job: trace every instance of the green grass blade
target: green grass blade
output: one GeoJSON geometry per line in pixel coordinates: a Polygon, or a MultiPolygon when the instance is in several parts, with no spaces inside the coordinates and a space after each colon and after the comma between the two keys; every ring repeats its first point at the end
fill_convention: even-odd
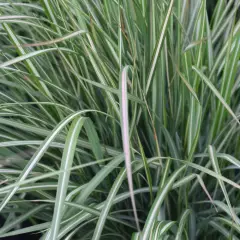
{"type": "Polygon", "coordinates": [[[36,213],[43,210],[46,206],[47,205],[40,205],[38,206],[37,206],[28,212],[24,214],[19,217],[18,217],[13,221],[6,225],[5,225],[1,228],[0,229],[0,236],[2,236],[8,232],[10,230],[22,222],[23,222],[36,213]]]}
{"type": "MultiPolygon", "coordinates": [[[[57,126],[55,128],[52,132],[45,140],[32,157],[29,162],[24,169],[20,175],[17,181],[18,184],[22,182],[21,181],[25,180],[29,174],[47,150],[50,144],[55,138],[60,131],[71,121],[76,117],[80,115],[90,111],[91,110],[87,110],[85,111],[81,111],[74,114],[70,116],[64,120],[57,126]]],[[[0,212],[3,209],[15,193],[18,190],[19,186],[17,185],[10,191],[8,193],[2,201],[0,205],[0,212]]]]}
{"type": "Polygon", "coordinates": [[[225,101],[224,99],[216,88],[202,72],[194,66],[193,67],[193,71],[194,69],[197,73],[202,79],[211,90],[214,94],[216,96],[226,109],[239,124],[240,124],[240,123],[237,117],[234,113],[230,107],[225,101]]]}
{"type": "Polygon", "coordinates": [[[184,227],[186,224],[187,219],[191,212],[192,211],[188,209],[186,210],[185,210],[181,217],[179,224],[179,225],[176,237],[175,236],[175,240],[180,240],[184,237],[182,236],[184,229],[184,227]]]}
{"type": "Polygon", "coordinates": [[[103,159],[103,154],[100,143],[98,135],[94,127],[94,125],[91,119],[87,119],[87,120],[84,125],[84,127],[86,131],[89,141],[92,147],[93,152],[97,160],[103,159]]]}
{"type": "Polygon", "coordinates": [[[122,184],[122,183],[126,176],[126,169],[123,169],[119,174],[115,181],[114,182],[110,191],[108,197],[105,202],[105,204],[102,210],[99,218],[93,235],[92,240],[99,240],[101,237],[102,232],[106,221],[106,219],[112,205],[113,201],[114,198],[122,184]]]}
{"type": "Polygon", "coordinates": [[[62,212],[67,191],[69,181],[70,173],[67,169],[71,168],[75,152],[76,145],[77,143],[77,139],[85,120],[85,118],[80,117],[80,118],[73,121],[69,130],[66,140],[60,169],[64,172],[59,175],[57,193],[55,201],[56,201],[54,211],[53,218],[51,226],[49,235],[49,239],[53,239],[53,240],[57,239],[58,233],[60,226],[62,216],[62,212]]]}
{"type": "Polygon", "coordinates": [[[148,74],[147,81],[146,89],[146,93],[148,93],[152,80],[156,67],[157,62],[164,42],[164,40],[166,33],[167,28],[171,13],[173,6],[174,0],[170,0],[172,1],[170,2],[166,17],[165,18],[161,32],[161,34],[158,40],[157,44],[155,48],[155,52],[153,57],[152,60],[150,69],[148,74]]]}
{"type": "Polygon", "coordinates": [[[183,166],[172,175],[166,183],[161,189],[159,189],[158,193],[152,206],[145,224],[142,234],[142,239],[144,240],[148,240],[151,229],[151,227],[155,220],[158,213],[158,210],[165,198],[167,193],[170,191],[174,182],[179,175],[185,168],[185,166],[183,166]]]}
{"type": "Polygon", "coordinates": [[[41,54],[49,52],[58,50],[59,51],[73,52],[72,50],[65,48],[51,48],[49,49],[40,50],[32,52],[31,52],[15,58],[5,62],[5,63],[0,64],[0,68],[4,68],[17,63],[28,59],[32,57],[37,56],[41,54]]]}
{"type": "MultiPolygon", "coordinates": [[[[226,201],[232,216],[233,220],[237,223],[239,224],[239,220],[237,219],[236,214],[233,209],[230,202],[226,189],[226,188],[223,181],[219,179],[218,178],[219,185],[220,185],[224,195],[226,201]]],[[[215,171],[217,173],[220,175],[222,175],[221,174],[218,162],[215,151],[215,150],[210,144],[209,149],[209,154],[212,161],[212,164],[215,171]]]]}

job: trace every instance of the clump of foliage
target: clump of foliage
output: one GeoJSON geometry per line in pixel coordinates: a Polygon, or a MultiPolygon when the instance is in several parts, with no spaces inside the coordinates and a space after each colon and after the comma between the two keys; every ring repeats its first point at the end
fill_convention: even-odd
{"type": "Polygon", "coordinates": [[[240,160],[240,133],[239,129],[240,99],[240,39],[239,0],[218,0],[209,16],[205,0],[80,0],[12,1],[0,4],[0,39],[1,45],[0,68],[0,153],[1,157],[0,180],[0,214],[3,221],[0,230],[0,238],[30,233],[40,233],[40,238],[46,240],[67,239],[178,239],[240,239],[240,210],[240,160]]]}

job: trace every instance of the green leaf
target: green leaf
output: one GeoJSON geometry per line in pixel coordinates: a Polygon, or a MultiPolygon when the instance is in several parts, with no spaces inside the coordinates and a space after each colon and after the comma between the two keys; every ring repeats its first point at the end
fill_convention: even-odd
{"type": "Polygon", "coordinates": [[[10,60],[4,63],[0,64],[0,68],[4,68],[16,63],[26,60],[32,57],[37,56],[41,54],[49,52],[58,50],[59,51],[73,52],[72,50],[65,48],[51,48],[49,49],[45,49],[32,52],[28,53],[23,55],[10,60]]]}
{"type": "Polygon", "coordinates": [[[177,233],[175,239],[178,240],[182,239],[184,237],[182,236],[184,229],[184,227],[186,223],[187,219],[191,212],[191,211],[192,210],[188,209],[184,211],[179,222],[179,225],[177,233]]]}
{"type": "Polygon", "coordinates": [[[9,224],[5,225],[1,228],[0,229],[0,236],[2,237],[4,235],[10,230],[19,224],[23,222],[28,219],[28,218],[33,216],[37,213],[41,211],[45,208],[46,208],[46,205],[41,205],[37,206],[24,214],[23,214],[15,219],[11,222],[9,224]]]}
{"type": "Polygon", "coordinates": [[[0,205],[0,212],[4,208],[15,193],[18,189],[21,182],[26,179],[29,174],[44,154],[47,150],[52,141],[53,141],[59,132],[71,121],[76,117],[87,112],[92,111],[90,110],[84,110],[86,111],[81,111],[73,114],[68,117],[58,124],[52,132],[44,141],[32,157],[29,162],[25,167],[24,169],[18,178],[18,180],[16,181],[18,185],[8,192],[9,193],[5,196],[0,205]]]}
{"type": "MultiPolygon", "coordinates": [[[[226,201],[232,216],[233,220],[237,223],[239,224],[240,222],[236,215],[232,207],[227,193],[226,188],[223,181],[222,180],[218,178],[219,185],[220,185],[226,201]]],[[[221,175],[221,173],[218,162],[215,151],[215,150],[210,144],[209,149],[209,153],[211,161],[212,159],[212,164],[215,171],[217,173],[220,175],[221,175]]]]}
{"type": "Polygon", "coordinates": [[[58,185],[57,189],[56,200],[52,222],[49,235],[49,239],[53,239],[53,240],[57,239],[58,233],[59,230],[62,217],[62,211],[63,209],[69,182],[70,172],[66,170],[72,167],[73,160],[78,137],[85,120],[85,118],[80,117],[79,119],[75,119],[71,125],[66,140],[60,168],[63,172],[59,175],[58,185]]]}
{"type": "Polygon", "coordinates": [[[150,234],[151,228],[155,220],[158,213],[159,209],[165,198],[167,193],[171,190],[173,184],[176,179],[185,168],[185,166],[182,167],[176,171],[175,172],[168,180],[162,188],[160,188],[153,204],[150,211],[145,224],[144,227],[142,234],[142,238],[143,240],[147,240],[150,234]]]}
{"type": "Polygon", "coordinates": [[[85,121],[84,126],[85,129],[90,143],[92,147],[93,152],[97,160],[103,159],[103,154],[100,143],[97,132],[96,131],[94,127],[94,125],[91,119],[90,118],[85,121]]]}
{"type": "Polygon", "coordinates": [[[214,94],[216,96],[226,109],[233,117],[237,122],[238,123],[240,124],[240,123],[237,117],[234,113],[230,107],[225,101],[224,99],[215,87],[203,73],[198,69],[194,66],[192,67],[202,79],[204,81],[214,94]]]}
{"type": "Polygon", "coordinates": [[[107,217],[107,216],[112,206],[113,200],[122,184],[122,183],[126,176],[126,169],[122,169],[118,176],[114,182],[106,200],[104,205],[97,223],[96,226],[92,239],[95,240],[97,240],[101,238],[101,236],[107,217]]]}
{"type": "Polygon", "coordinates": [[[160,35],[157,43],[155,48],[154,55],[151,62],[151,66],[148,74],[147,81],[146,89],[146,93],[148,93],[152,80],[156,67],[157,62],[160,54],[160,52],[162,48],[165,37],[168,24],[171,15],[172,7],[173,9],[174,0],[171,0],[164,22],[162,28],[161,35],[160,35]]]}

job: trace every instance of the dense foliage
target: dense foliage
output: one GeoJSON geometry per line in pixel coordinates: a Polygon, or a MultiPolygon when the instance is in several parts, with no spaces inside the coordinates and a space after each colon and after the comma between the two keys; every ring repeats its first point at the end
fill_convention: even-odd
{"type": "Polygon", "coordinates": [[[218,0],[207,12],[207,0],[53,0],[29,1],[10,0],[0,4],[0,41],[1,47],[0,66],[0,214],[2,221],[0,232],[1,238],[29,233],[44,240],[69,239],[170,239],[182,240],[187,239],[240,239],[240,170],[240,121],[240,39],[239,0],[218,0]]]}

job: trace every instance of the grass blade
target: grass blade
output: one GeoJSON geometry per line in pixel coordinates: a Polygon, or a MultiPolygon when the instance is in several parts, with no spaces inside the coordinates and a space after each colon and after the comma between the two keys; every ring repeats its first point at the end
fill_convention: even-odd
{"type": "Polygon", "coordinates": [[[67,190],[69,181],[70,173],[67,169],[71,168],[75,152],[75,149],[77,144],[77,140],[80,132],[85,120],[86,119],[81,117],[79,118],[74,120],[70,127],[69,132],[66,139],[63,155],[60,168],[63,172],[59,175],[58,186],[57,191],[56,200],[54,211],[53,218],[50,230],[48,234],[49,234],[49,239],[56,240],[58,235],[59,230],[62,217],[62,211],[64,206],[64,202],[66,197],[67,190]]]}
{"type": "Polygon", "coordinates": [[[53,141],[59,132],[71,121],[76,117],[80,115],[90,111],[91,110],[84,110],[86,111],[81,111],[71,115],[67,118],[63,120],[60,124],[58,124],[52,132],[45,140],[40,146],[33,156],[32,157],[20,175],[17,181],[18,185],[8,192],[9,193],[5,196],[0,205],[0,212],[1,212],[3,208],[4,208],[15,193],[18,189],[21,182],[26,179],[29,174],[47,150],[52,141],[53,141]]]}
{"type": "Polygon", "coordinates": [[[128,108],[127,87],[127,80],[128,76],[127,75],[129,67],[130,66],[127,66],[123,68],[122,75],[120,83],[121,95],[120,101],[121,117],[121,124],[122,132],[123,146],[125,159],[125,163],[127,172],[127,176],[130,194],[131,194],[131,200],[135,219],[138,230],[139,231],[140,231],[140,227],[139,225],[137,211],[133,193],[133,182],[132,177],[131,156],[130,146],[129,129],[128,108]]]}
{"type": "MultiPolygon", "coordinates": [[[[233,220],[238,224],[240,224],[240,223],[237,217],[236,218],[236,214],[233,209],[230,202],[226,189],[224,183],[221,179],[218,179],[218,181],[220,185],[224,195],[226,201],[232,216],[233,220]]],[[[222,175],[221,174],[218,162],[215,151],[215,150],[210,144],[209,149],[209,154],[212,161],[212,164],[215,171],[217,173],[220,175],[222,175]]]]}
{"type": "Polygon", "coordinates": [[[126,169],[123,169],[119,174],[117,178],[114,182],[110,191],[108,197],[105,202],[104,206],[102,210],[99,218],[93,235],[92,240],[98,240],[101,238],[102,230],[103,230],[106,219],[112,205],[113,201],[113,200],[122,184],[122,183],[126,176],[126,169]]]}
{"type": "Polygon", "coordinates": [[[234,113],[230,107],[225,101],[224,99],[216,88],[202,72],[194,66],[193,65],[193,70],[197,72],[197,73],[202,79],[211,90],[214,94],[216,96],[226,109],[232,116],[237,122],[239,125],[240,123],[237,117],[234,113]]]}
{"type": "Polygon", "coordinates": [[[171,190],[173,184],[176,179],[185,168],[185,166],[183,166],[174,173],[169,179],[166,183],[165,186],[160,189],[159,190],[154,202],[152,206],[145,224],[142,234],[142,240],[148,240],[151,229],[151,227],[155,220],[158,213],[158,211],[161,205],[165,198],[167,193],[171,190]]]}
{"type": "Polygon", "coordinates": [[[166,32],[168,24],[170,17],[174,2],[174,0],[171,0],[170,4],[169,5],[168,11],[164,22],[163,25],[160,37],[159,37],[156,48],[155,47],[155,52],[152,60],[151,65],[148,76],[147,81],[146,89],[146,93],[148,93],[151,83],[156,67],[157,62],[163,45],[166,32]]]}
{"type": "Polygon", "coordinates": [[[185,210],[181,217],[179,224],[179,226],[175,240],[181,240],[183,238],[182,234],[184,230],[184,227],[186,223],[187,219],[191,212],[191,211],[192,210],[189,209],[185,210]]]}
{"type": "Polygon", "coordinates": [[[23,55],[10,60],[4,63],[0,64],[0,68],[4,68],[16,63],[26,60],[27,60],[32,57],[37,56],[41,54],[49,52],[58,50],[59,51],[73,52],[72,50],[65,48],[51,48],[49,49],[39,50],[25,54],[23,55]]]}

